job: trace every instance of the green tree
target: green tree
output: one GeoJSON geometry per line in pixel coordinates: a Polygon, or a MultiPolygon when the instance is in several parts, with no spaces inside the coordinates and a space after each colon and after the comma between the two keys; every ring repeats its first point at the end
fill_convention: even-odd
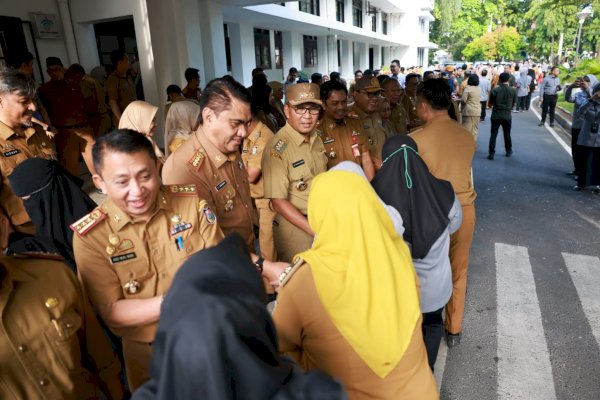
{"type": "Polygon", "coordinates": [[[467,58],[472,61],[479,60],[491,60],[500,61],[505,59],[512,60],[518,58],[518,53],[521,48],[521,37],[515,28],[509,27],[502,27],[492,32],[487,32],[481,36],[475,39],[466,46],[462,53],[467,58]]]}

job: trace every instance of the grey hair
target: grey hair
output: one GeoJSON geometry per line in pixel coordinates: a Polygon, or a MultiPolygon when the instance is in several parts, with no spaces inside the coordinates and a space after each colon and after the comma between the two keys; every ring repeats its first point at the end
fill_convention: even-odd
{"type": "Polygon", "coordinates": [[[8,68],[0,68],[0,94],[14,93],[30,98],[35,97],[37,89],[35,81],[34,81],[26,75],[14,69],[8,68]]]}

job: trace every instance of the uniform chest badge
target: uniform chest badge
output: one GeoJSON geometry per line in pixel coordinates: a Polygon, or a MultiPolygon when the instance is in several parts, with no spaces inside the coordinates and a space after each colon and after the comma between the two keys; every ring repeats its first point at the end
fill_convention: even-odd
{"type": "Polygon", "coordinates": [[[308,187],[307,183],[305,182],[304,182],[303,178],[300,178],[300,181],[296,184],[296,188],[300,191],[305,191],[308,187]]]}
{"type": "Polygon", "coordinates": [[[327,144],[335,142],[335,139],[327,137],[323,140],[323,144],[327,144]]]}
{"type": "Polygon", "coordinates": [[[184,222],[180,214],[175,214],[171,219],[172,224],[170,231],[170,235],[173,236],[181,232],[188,230],[192,228],[192,224],[188,222],[184,222]]]}
{"type": "Polygon", "coordinates": [[[205,200],[200,200],[198,207],[199,212],[203,214],[208,224],[215,224],[217,220],[216,216],[210,208],[207,201],[205,200]]]}
{"type": "Polygon", "coordinates": [[[130,280],[124,285],[124,289],[126,293],[130,294],[134,294],[138,293],[141,289],[141,283],[135,280],[130,280]]]}
{"type": "Polygon", "coordinates": [[[332,159],[336,158],[336,154],[337,155],[335,151],[333,150],[329,152],[328,155],[329,158],[332,159]]]}

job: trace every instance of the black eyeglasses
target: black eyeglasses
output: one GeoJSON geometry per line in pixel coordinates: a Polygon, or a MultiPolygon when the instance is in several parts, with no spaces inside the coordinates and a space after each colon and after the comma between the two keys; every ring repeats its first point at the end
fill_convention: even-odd
{"type": "Polygon", "coordinates": [[[321,109],[320,107],[292,107],[294,111],[297,115],[304,115],[308,112],[311,115],[317,115],[320,113],[321,109]]]}

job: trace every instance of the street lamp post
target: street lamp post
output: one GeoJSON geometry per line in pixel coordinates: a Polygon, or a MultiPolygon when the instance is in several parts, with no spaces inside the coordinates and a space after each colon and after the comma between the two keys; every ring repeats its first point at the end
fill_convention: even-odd
{"type": "Polygon", "coordinates": [[[577,39],[576,53],[579,54],[581,41],[582,27],[585,21],[589,16],[593,15],[593,10],[591,5],[586,6],[586,7],[576,14],[578,18],[579,23],[577,39]]]}

